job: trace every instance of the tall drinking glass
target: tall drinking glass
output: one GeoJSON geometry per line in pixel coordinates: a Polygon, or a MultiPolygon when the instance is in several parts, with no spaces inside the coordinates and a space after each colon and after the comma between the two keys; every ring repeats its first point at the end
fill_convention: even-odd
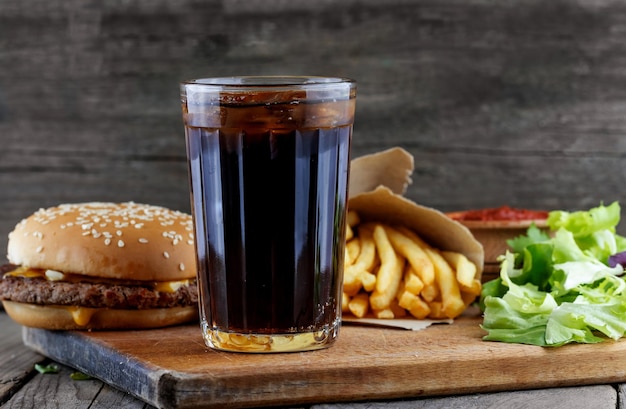
{"type": "Polygon", "coordinates": [[[189,80],[180,85],[190,178],[192,209],[194,219],[200,293],[201,329],[207,346],[222,350],[248,352],[276,352],[312,350],[330,346],[337,338],[340,326],[346,213],[352,129],[355,109],[356,86],[354,81],[341,78],[313,77],[230,77],[189,80]]]}

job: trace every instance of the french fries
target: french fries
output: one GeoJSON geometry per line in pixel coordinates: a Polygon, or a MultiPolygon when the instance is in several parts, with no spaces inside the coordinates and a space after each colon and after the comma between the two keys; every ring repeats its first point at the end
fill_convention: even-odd
{"type": "Polygon", "coordinates": [[[414,232],[402,226],[392,226],[377,222],[364,222],[355,211],[349,211],[346,250],[344,277],[343,311],[360,318],[368,315],[383,319],[392,319],[409,315],[418,319],[452,319],[457,317],[474,301],[481,291],[481,282],[477,276],[477,267],[463,254],[452,251],[442,251],[430,245],[414,232]]]}
{"type": "Polygon", "coordinates": [[[404,260],[399,258],[395,252],[384,229],[381,225],[376,225],[374,229],[373,237],[381,262],[381,264],[376,275],[376,283],[375,290],[371,293],[369,301],[371,306],[374,311],[387,310],[390,306],[392,301],[396,295],[402,279],[402,273],[404,269],[404,260]]]}
{"type": "MultiPolygon", "coordinates": [[[[360,250],[358,255],[352,264],[345,266],[344,271],[344,292],[352,296],[356,295],[363,286],[363,280],[362,278],[364,274],[371,273],[375,265],[377,258],[376,250],[371,229],[364,225],[358,227],[358,235],[360,242],[360,250]]],[[[345,247],[348,248],[348,243],[345,247]]]]}

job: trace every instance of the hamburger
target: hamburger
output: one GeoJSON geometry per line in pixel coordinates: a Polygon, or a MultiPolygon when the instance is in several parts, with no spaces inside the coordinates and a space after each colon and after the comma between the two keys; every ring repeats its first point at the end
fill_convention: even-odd
{"type": "Polygon", "coordinates": [[[161,207],[130,202],[124,203],[88,203],[66,204],[40,210],[18,223],[8,238],[8,259],[10,264],[1,267],[0,296],[5,310],[13,320],[25,326],[55,330],[78,329],[134,329],[162,327],[196,320],[198,316],[197,302],[198,296],[192,219],[190,215],[161,207]]]}

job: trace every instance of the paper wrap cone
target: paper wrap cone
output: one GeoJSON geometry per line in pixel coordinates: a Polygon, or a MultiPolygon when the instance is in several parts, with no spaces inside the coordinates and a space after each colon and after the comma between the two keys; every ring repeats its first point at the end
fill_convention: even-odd
{"type": "MultiPolygon", "coordinates": [[[[354,159],[351,164],[349,209],[357,211],[362,221],[374,221],[407,227],[420,236],[433,247],[445,251],[455,251],[463,254],[477,266],[476,278],[480,279],[484,266],[484,251],[481,243],[476,240],[468,228],[450,218],[440,211],[432,208],[420,205],[403,196],[411,182],[411,175],[414,169],[414,161],[412,155],[400,148],[393,148],[388,150],[354,159]]],[[[416,330],[424,328],[435,322],[452,322],[452,320],[436,321],[431,320],[399,319],[388,320],[356,318],[343,320],[364,324],[398,327],[416,330]]]]}
{"type": "Polygon", "coordinates": [[[403,196],[411,180],[414,164],[412,155],[401,148],[393,148],[388,150],[354,159],[351,164],[349,209],[357,211],[362,220],[383,222],[392,225],[401,225],[411,229],[434,247],[443,250],[456,251],[462,253],[477,266],[478,279],[482,273],[484,262],[484,250],[482,244],[476,239],[468,228],[438,210],[418,204],[403,196]]]}

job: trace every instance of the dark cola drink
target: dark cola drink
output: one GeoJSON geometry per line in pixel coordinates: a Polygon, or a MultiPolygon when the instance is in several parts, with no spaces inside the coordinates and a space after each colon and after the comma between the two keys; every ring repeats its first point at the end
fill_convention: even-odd
{"type": "MultiPolygon", "coordinates": [[[[342,283],[351,137],[355,103],[354,82],[335,79],[269,78],[247,78],[238,86],[192,82],[184,84],[183,107],[189,163],[201,299],[201,323],[205,340],[209,346],[220,349],[253,352],[293,351],[322,348],[334,342],[340,325],[342,283]],[[213,93],[211,87],[222,88],[213,93]]],[[[205,80],[223,82],[231,79],[205,80]]]]}

